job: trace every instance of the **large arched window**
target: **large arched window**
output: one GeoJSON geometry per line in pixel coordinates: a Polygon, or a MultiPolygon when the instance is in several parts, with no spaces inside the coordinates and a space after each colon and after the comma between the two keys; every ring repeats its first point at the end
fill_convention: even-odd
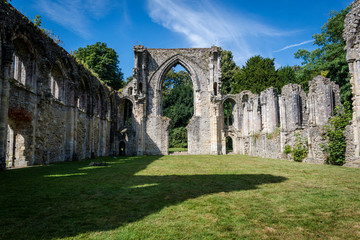
{"type": "Polygon", "coordinates": [[[11,73],[13,78],[17,81],[25,86],[31,87],[34,88],[32,79],[34,78],[34,60],[33,55],[29,49],[28,45],[27,45],[23,39],[19,38],[18,38],[13,41],[14,45],[13,67],[11,73]]]}
{"type": "Polygon", "coordinates": [[[187,127],[194,112],[194,97],[192,80],[187,70],[179,64],[175,64],[174,67],[170,68],[164,77],[162,84],[162,115],[171,119],[172,123],[169,132],[169,151],[187,151],[188,136],[187,135],[187,127]]]}
{"type": "Polygon", "coordinates": [[[131,101],[127,99],[124,100],[124,104],[123,121],[123,125],[126,126],[132,126],[133,120],[133,105],[131,101]]]}
{"type": "Polygon", "coordinates": [[[234,117],[233,113],[235,105],[235,101],[233,99],[229,98],[228,100],[227,98],[223,104],[224,116],[224,124],[227,128],[228,127],[232,126],[234,121],[234,117]]]}
{"type": "Polygon", "coordinates": [[[64,77],[62,72],[60,68],[56,63],[52,68],[50,78],[50,86],[51,94],[57,99],[63,102],[65,94],[64,91],[64,77]]]}
{"type": "Polygon", "coordinates": [[[87,110],[87,106],[88,98],[89,91],[87,85],[86,86],[87,80],[88,79],[82,79],[79,85],[78,100],[77,106],[80,110],[85,111],[87,110]]]}

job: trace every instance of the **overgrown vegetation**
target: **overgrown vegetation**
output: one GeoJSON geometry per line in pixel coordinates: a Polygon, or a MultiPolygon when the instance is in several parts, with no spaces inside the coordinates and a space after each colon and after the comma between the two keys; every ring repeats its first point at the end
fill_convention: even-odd
{"type": "Polygon", "coordinates": [[[291,154],[292,155],[292,159],[297,162],[301,162],[307,157],[308,151],[308,143],[306,138],[302,138],[300,134],[298,133],[297,132],[294,146],[292,148],[290,145],[286,145],[284,149],[284,154],[289,155],[287,154],[291,154]]]}
{"type": "Polygon", "coordinates": [[[268,138],[266,139],[272,139],[280,135],[280,129],[278,126],[275,130],[274,128],[274,131],[270,133],[268,133],[266,137],[268,138]]]}
{"type": "Polygon", "coordinates": [[[59,45],[63,43],[64,42],[60,40],[59,36],[54,34],[52,30],[49,30],[41,27],[42,23],[42,20],[40,15],[36,15],[33,21],[34,25],[40,29],[42,33],[46,35],[50,38],[57,44],[59,45]]]}
{"type": "Polygon", "coordinates": [[[322,148],[325,153],[327,153],[327,163],[335,165],[342,165],[345,163],[346,141],[344,134],[345,127],[350,123],[352,116],[351,108],[350,103],[346,101],[342,107],[336,106],[334,116],[329,120],[329,124],[325,126],[326,135],[324,137],[326,143],[322,145],[322,148]]]}
{"type": "Polygon", "coordinates": [[[280,160],[241,156],[188,156],[152,156],[108,158],[75,162],[61,163],[45,166],[31,167],[0,172],[0,239],[125,239],[319,239],[359,239],[360,200],[360,187],[359,169],[342,168],[326,165],[303,164],[280,160]],[[91,161],[101,162],[105,161],[110,165],[99,167],[88,167],[91,161]]]}
{"type": "Polygon", "coordinates": [[[77,60],[88,68],[94,71],[104,83],[116,90],[120,89],[124,86],[123,75],[119,66],[118,55],[114,49],[107,47],[106,43],[97,42],[84,48],[79,48],[73,52],[73,55],[77,60]]]}

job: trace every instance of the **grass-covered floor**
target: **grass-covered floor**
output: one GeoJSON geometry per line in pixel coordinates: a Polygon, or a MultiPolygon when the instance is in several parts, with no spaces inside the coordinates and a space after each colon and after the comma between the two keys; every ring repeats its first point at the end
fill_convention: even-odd
{"type": "Polygon", "coordinates": [[[189,150],[186,148],[169,148],[169,152],[186,152],[189,150]]]}
{"type": "Polygon", "coordinates": [[[90,161],[65,163],[0,172],[0,239],[199,239],[360,239],[360,169],[300,163],[243,156],[186,156],[102,158],[110,164],[106,167],[86,167],[90,161]]]}

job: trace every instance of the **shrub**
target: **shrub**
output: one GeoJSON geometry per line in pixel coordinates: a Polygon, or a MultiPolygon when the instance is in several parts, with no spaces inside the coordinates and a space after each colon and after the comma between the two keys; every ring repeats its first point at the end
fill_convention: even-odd
{"type": "Polygon", "coordinates": [[[322,149],[327,155],[327,163],[334,165],[342,165],[345,163],[346,141],[344,134],[344,131],[346,127],[350,122],[352,115],[350,103],[346,101],[342,107],[337,106],[335,109],[335,113],[333,117],[329,119],[329,124],[324,127],[326,133],[323,140],[326,140],[326,143],[321,145],[322,149]]]}
{"type": "Polygon", "coordinates": [[[290,145],[286,145],[283,153],[287,155],[291,153],[292,155],[293,160],[297,162],[302,162],[303,159],[307,156],[308,152],[308,144],[306,139],[304,138],[302,139],[300,135],[300,134],[297,133],[296,136],[296,142],[292,149],[292,147],[290,145]]]}
{"type": "Polygon", "coordinates": [[[298,162],[302,162],[303,159],[307,156],[308,152],[307,141],[304,140],[306,139],[301,139],[301,138],[298,134],[296,138],[296,143],[292,150],[292,153],[294,161],[298,162]]]}
{"type": "Polygon", "coordinates": [[[291,146],[290,145],[286,145],[284,149],[284,154],[288,155],[289,154],[292,152],[291,146]]]}
{"type": "Polygon", "coordinates": [[[187,129],[184,127],[180,127],[172,129],[171,129],[169,133],[169,147],[172,148],[187,148],[187,129]]]}

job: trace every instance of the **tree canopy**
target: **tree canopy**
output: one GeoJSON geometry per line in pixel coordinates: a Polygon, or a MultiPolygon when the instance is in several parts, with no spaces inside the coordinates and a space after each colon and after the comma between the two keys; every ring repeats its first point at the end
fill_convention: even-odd
{"type": "Polygon", "coordinates": [[[321,29],[321,33],[313,35],[314,41],[314,45],[318,46],[318,48],[310,52],[304,49],[298,50],[295,54],[295,58],[302,59],[302,66],[297,73],[297,78],[299,82],[306,84],[315,76],[320,74],[329,78],[340,86],[341,90],[342,100],[351,100],[351,87],[349,81],[349,71],[346,59],[345,42],[342,37],[342,35],[344,28],[344,21],[347,14],[350,10],[350,6],[345,9],[338,12],[334,11],[330,11],[330,17],[321,29]]]}
{"type": "Polygon", "coordinates": [[[101,80],[111,87],[117,90],[124,86],[123,75],[118,65],[119,65],[118,55],[114,49],[107,47],[106,43],[97,42],[96,44],[90,45],[84,48],[78,48],[74,53],[74,57],[86,66],[97,74],[101,80]]]}
{"type": "Polygon", "coordinates": [[[289,83],[296,83],[295,72],[294,68],[289,66],[283,67],[277,70],[275,68],[275,59],[265,58],[258,55],[250,58],[242,68],[238,67],[233,60],[232,52],[228,51],[222,51],[222,79],[223,93],[225,94],[229,93],[234,94],[238,93],[244,90],[249,90],[255,93],[259,93],[267,88],[272,87],[276,88],[279,93],[283,86],[289,83]]]}

